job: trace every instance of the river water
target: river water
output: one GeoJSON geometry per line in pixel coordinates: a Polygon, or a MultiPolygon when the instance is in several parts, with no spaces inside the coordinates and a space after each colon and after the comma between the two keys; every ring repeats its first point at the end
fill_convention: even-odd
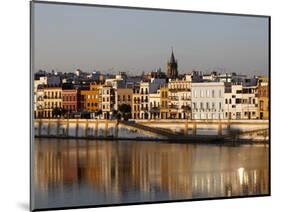
{"type": "Polygon", "coordinates": [[[111,204],[190,199],[218,197],[225,197],[269,194],[269,173],[268,169],[269,157],[268,145],[253,145],[227,146],[192,144],[179,144],[132,141],[97,141],[50,139],[35,139],[34,148],[34,167],[33,171],[34,181],[34,208],[48,208],[111,204]]]}

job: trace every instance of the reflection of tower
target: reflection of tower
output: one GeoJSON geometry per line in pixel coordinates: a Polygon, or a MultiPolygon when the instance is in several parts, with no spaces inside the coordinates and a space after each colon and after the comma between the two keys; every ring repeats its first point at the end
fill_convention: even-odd
{"type": "Polygon", "coordinates": [[[174,56],[173,49],[172,50],[172,51],[170,59],[167,64],[167,77],[172,79],[176,79],[178,76],[178,69],[177,71],[178,66],[177,61],[176,61],[174,56]]]}

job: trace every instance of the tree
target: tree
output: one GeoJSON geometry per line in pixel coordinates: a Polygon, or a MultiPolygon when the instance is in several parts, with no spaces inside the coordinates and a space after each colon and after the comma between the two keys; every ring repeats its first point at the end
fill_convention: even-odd
{"type": "Polygon", "coordinates": [[[114,119],[118,119],[118,111],[117,110],[113,110],[112,113],[112,118],[114,119]]]}
{"type": "Polygon", "coordinates": [[[54,107],[56,108],[53,108],[52,112],[52,116],[55,117],[59,117],[64,116],[67,112],[67,110],[59,107],[54,107]]]}
{"type": "Polygon", "coordinates": [[[95,116],[100,116],[102,114],[102,110],[99,110],[95,111],[95,116]]]}
{"type": "Polygon", "coordinates": [[[56,108],[53,108],[52,112],[52,116],[55,117],[57,117],[61,115],[61,111],[59,107],[54,107],[56,108]]]}
{"type": "Polygon", "coordinates": [[[124,120],[128,120],[131,116],[131,106],[127,104],[122,104],[121,106],[120,104],[119,111],[121,114],[121,118],[122,116],[124,120]]]}

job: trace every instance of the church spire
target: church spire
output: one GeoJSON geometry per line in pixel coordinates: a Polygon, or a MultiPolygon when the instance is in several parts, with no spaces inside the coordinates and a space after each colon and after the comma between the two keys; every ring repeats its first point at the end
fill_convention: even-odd
{"type": "Polygon", "coordinates": [[[176,62],[173,51],[173,46],[172,48],[172,53],[171,54],[170,63],[176,63],[176,62]]]}
{"type": "Polygon", "coordinates": [[[172,78],[173,79],[177,78],[178,74],[177,65],[178,67],[177,60],[175,58],[173,50],[173,47],[171,47],[171,51],[172,50],[170,59],[167,65],[167,74],[168,78],[172,78]]]}

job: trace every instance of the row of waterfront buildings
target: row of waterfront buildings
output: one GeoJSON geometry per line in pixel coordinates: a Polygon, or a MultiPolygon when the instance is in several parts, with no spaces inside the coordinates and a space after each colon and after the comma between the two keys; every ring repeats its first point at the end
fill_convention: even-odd
{"type": "Polygon", "coordinates": [[[123,72],[116,75],[104,75],[98,72],[89,74],[78,70],[74,73],[48,73],[41,71],[35,73],[34,80],[34,114],[35,118],[54,118],[60,116],[69,117],[110,119],[115,118],[118,113],[127,113],[131,119],[241,119],[269,119],[269,85],[268,78],[264,76],[254,77],[250,77],[233,73],[229,74],[213,72],[209,74],[203,74],[197,71],[187,74],[179,75],[177,69],[177,63],[172,52],[171,57],[167,64],[167,72],[165,73],[160,70],[149,72],[140,76],[128,76],[123,72]],[[124,105],[127,106],[124,112],[124,105]]]}

